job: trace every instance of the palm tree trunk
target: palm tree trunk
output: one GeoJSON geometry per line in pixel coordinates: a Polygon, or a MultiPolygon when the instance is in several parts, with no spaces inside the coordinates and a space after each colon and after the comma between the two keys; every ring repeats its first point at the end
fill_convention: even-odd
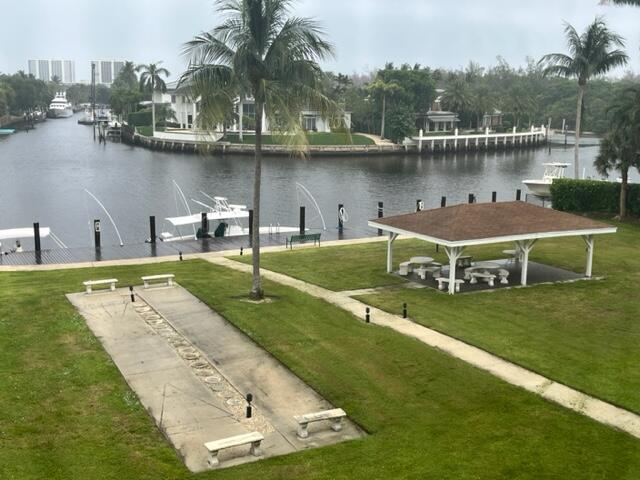
{"type": "Polygon", "coordinates": [[[262,119],[264,104],[256,98],[255,105],[256,120],[255,133],[255,164],[254,181],[253,204],[252,244],[252,260],[253,272],[252,287],[250,293],[250,299],[258,300],[263,298],[263,291],[261,286],[260,267],[260,241],[259,230],[260,222],[261,176],[262,146],[262,119]]]}
{"type": "Polygon", "coordinates": [[[243,143],[243,100],[241,95],[239,98],[239,110],[238,117],[239,135],[239,139],[240,143],[243,143]]]}
{"type": "Polygon", "coordinates": [[[152,104],[152,138],[154,135],[156,123],[155,120],[155,104],[154,100],[155,86],[155,80],[152,80],[152,85],[151,92],[152,96],[151,100],[152,104]]]}
{"type": "Polygon", "coordinates": [[[575,131],[574,161],[574,176],[577,180],[579,177],[580,168],[579,161],[579,147],[581,126],[582,116],[582,107],[585,90],[585,85],[579,85],[577,104],[575,131]]]}
{"type": "Polygon", "coordinates": [[[382,114],[381,128],[381,132],[380,135],[381,139],[384,139],[385,122],[386,108],[386,95],[383,95],[382,114]]]}
{"type": "Polygon", "coordinates": [[[627,202],[628,178],[628,168],[623,168],[621,171],[622,180],[620,190],[620,196],[619,215],[621,220],[626,218],[627,210],[626,206],[627,202]]]}

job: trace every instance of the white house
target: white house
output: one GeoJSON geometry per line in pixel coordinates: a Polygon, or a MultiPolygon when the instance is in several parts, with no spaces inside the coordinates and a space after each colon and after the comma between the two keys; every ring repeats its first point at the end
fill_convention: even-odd
{"type": "Polygon", "coordinates": [[[431,107],[431,109],[424,114],[418,116],[418,118],[422,123],[421,127],[425,132],[452,131],[456,129],[459,122],[458,114],[454,112],[443,111],[441,105],[442,94],[444,93],[444,89],[436,89],[437,96],[431,107]]]}
{"type": "MultiPolygon", "coordinates": [[[[157,104],[165,104],[170,106],[175,116],[175,121],[181,129],[187,129],[196,130],[199,100],[191,98],[184,90],[177,88],[177,82],[171,82],[164,93],[157,91],[153,93],[153,102],[157,104]]],[[[301,127],[308,131],[330,133],[331,129],[330,122],[321,116],[319,112],[312,110],[303,110],[300,115],[301,127]]],[[[251,97],[242,101],[243,119],[242,132],[253,132],[255,128],[255,102],[251,97]]],[[[233,123],[227,130],[231,132],[238,132],[240,128],[238,120],[238,114],[241,100],[237,99],[234,106],[235,118],[233,123]]],[[[351,129],[351,112],[344,112],[343,120],[345,128],[351,129]]],[[[263,132],[269,133],[270,129],[268,119],[263,115],[263,132]]],[[[223,131],[222,124],[216,129],[223,131]]]]}
{"type": "Polygon", "coordinates": [[[165,104],[170,106],[174,114],[175,119],[174,122],[178,124],[181,129],[196,129],[196,123],[198,108],[198,100],[194,101],[185,91],[177,88],[177,82],[172,82],[167,85],[166,93],[155,91],[153,94],[153,102],[156,104],[165,104]]]}

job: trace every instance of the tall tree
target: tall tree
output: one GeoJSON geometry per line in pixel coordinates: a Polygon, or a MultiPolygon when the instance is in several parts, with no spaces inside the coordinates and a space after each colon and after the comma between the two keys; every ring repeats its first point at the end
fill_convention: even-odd
{"type": "Polygon", "coordinates": [[[387,109],[387,98],[401,91],[402,87],[397,82],[393,81],[386,82],[385,80],[378,76],[375,81],[368,86],[368,89],[372,94],[381,98],[382,103],[381,122],[380,136],[383,140],[385,136],[386,107],[387,109]]]}
{"type": "Polygon", "coordinates": [[[292,132],[287,141],[307,142],[298,116],[304,108],[313,108],[326,117],[336,118],[337,108],[322,92],[322,71],[317,61],[333,55],[333,47],[325,40],[321,27],[312,19],[290,16],[291,0],[223,0],[218,2],[218,12],[223,18],[222,23],[209,32],[202,33],[185,45],[185,52],[190,58],[190,66],[179,82],[193,89],[194,95],[211,96],[211,100],[203,102],[203,108],[209,109],[213,117],[219,117],[230,101],[226,97],[246,85],[255,102],[255,172],[254,176],[252,249],[253,279],[250,295],[251,299],[262,299],[263,295],[260,273],[260,239],[259,235],[261,188],[263,112],[272,127],[292,132]]]}
{"type": "Polygon", "coordinates": [[[594,77],[605,74],[615,68],[626,64],[628,60],[627,54],[621,49],[625,45],[622,37],[609,30],[601,18],[597,18],[581,35],[570,24],[566,24],[565,29],[569,51],[569,55],[560,53],[546,54],[539,62],[545,66],[543,71],[544,75],[555,75],[570,78],[576,78],[578,83],[578,90],[575,129],[574,172],[575,179],[579,177],[580,168],[579,161],[579,143],[585,92],[589,80],[594,77]]]}
{"type": "Polygon", "coordinates": [[[446,109],[457,113],[462,114],[470,110],[473,100],[471,90],[468,83],[463,76],[457,75],[452,77],[446,86],[446,88],[441,98],[442,106],[446,109]]]}
{"type": "Polygon", "coordinates": [[[171,74],[166,68],[160,67],[161,62],[144,65],[144,64],[136,66],[136,72],[142,72],[140,76],[140,84],[141,90],[146,90],[151,92],[152,110],[152,136],[155,129],[156,124],[155,119],[155,103],[153,100],[153,96],[156,91],[164,93],[166,90],[166,84],[162,77],[167,77],[171,74]]]}
{"type": "Polygon", "coordinates": [[[608,175],[610,170],[620,171],[621,177],[619,208],[619,215],[622,220],[627,216],[627,197],[629,169],[633,167],[640,169],[640,87],[636,86],[628,89],[620,95],[609,111],[611,118],[611,128],[600,144],[600,151],[594,163],[599,173],[603,175],[608,175]]]}

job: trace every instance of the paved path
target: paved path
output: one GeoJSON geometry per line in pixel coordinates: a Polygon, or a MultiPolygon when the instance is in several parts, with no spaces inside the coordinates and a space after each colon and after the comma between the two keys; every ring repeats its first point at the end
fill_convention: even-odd
{"type": "MultiPolygon", "coordinates": [[[[439,349],[476,367],[486,371],[513,385],[523,388],[544,398],[587,416],[599,422],[622,430],[640,439],[640,416],[636,414],[590,396],[498,357],[483,350],[398,316],[390,314],[371,306],[371,323],[388,327],[400,333],[415,338],[428,345],[439,349]]],[[[297,289],[310,295],[324,300],[352,313],[357,317],[363,318],[367,305],[349,296],[349,292],[336,292],[278,273],[262,269],[265,278],[297,289]]],[[[252,267],[226,258],[215,257],[207,259],[213,263],[244,272],[250,272],[252,267]]]]}
{"type": "MultiPolygon", "coordinates": [[[[347,419],[341,432],[333,432],[325,422],[309,425],[309,439],[297,439],[294,415],[335,408],[250,339],[184,289],[177,286],[172,288],[162,287],[138,291],[138,301],[130,303],[128,289],[89,295],[80,293],[67,296],[81,313],[143,405],[191,471],[198,472],[208,469],[205,442],[256,431],[266,437],[262,444],[263,456],[268,457],[340,442],[362,436],[361,431],[347,419]],[[251,420],[245,417],[245,393],[254,394],[254,410],[251,420]]],[[[248,446],[220,451],[219,458],[223,467],[258,460],[247,454],[248,446]]]]}
{"type": "Polygon", "coordinates": [[[363,133],[357,133],[357,135],[360,135],[368,138],[372,140],[373,140],[376,145],[394,145],[392,144],[394,143],[387,139],[382,139],[379,135],[363,133]]]}

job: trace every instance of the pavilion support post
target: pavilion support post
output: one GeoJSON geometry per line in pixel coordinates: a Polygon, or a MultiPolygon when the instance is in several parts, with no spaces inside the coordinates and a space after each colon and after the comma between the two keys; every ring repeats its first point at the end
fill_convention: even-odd
{"type": "Polygon", "coordinates": [[[446,253],[449,259],[449,273],[448,292],[451,296],[455,294],[456,281],[456,265],[457,261],[462,254],[464,249],[461,247],[445,247],[446,253]]]}
{"type": "Polygon", "coordinates": [[[586,278],[591,278],[592,276],[593,255],[594,251],[594,244],[595,240],[593,235],[586,235],[582,237],[587,247],[587,256],[585,274],[586,278]]]}
{"type": "Polygon", "coordinates": [[[393,269],[393,243],[399,235],[395,233],[389,232],[388,236],[387,249],[387,273],[392,273],[393,269]]]}
{"type": "Polygon", "coordinates": [[[520,252],[521,258],[521,285],[526,286],[527,284],[528,272],[529,254],[535,244],[536,240],[526,240],[524,241],[516,242],[517,248],[520,252]]]}

